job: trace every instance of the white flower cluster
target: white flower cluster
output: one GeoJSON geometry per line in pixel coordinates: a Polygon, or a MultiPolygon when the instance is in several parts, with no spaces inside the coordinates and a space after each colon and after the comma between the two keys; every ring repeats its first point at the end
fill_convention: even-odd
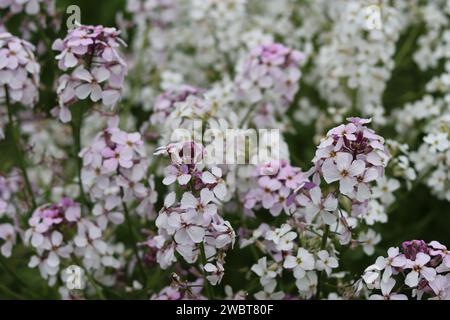
{"type": "Polygon", "coordinates": [[[332,104],[336,104],[343,108],[350,106],[361,111],[363,115],[372,117],[375,123],[383,124],[385,120],[382,96],[394,66],[394,57],[397,41],[402,31],[407,25],[407,17],[396,7],[397,3],[392,4],[385,2],[379,6],[375,6],[372,0],[356,1],[345,1],[334,1],[326,10],[333,22],[331,30],[325,37],[329,40],[320,48],[314,63],[315,68],[308,82],[313,83],[318,81],[318,89],[322,97],[332,104]],[[378,10],[369,14],[367,10],[371,6],[378,10]],[[370,25],[378,19],[380,27],[370,25]]]}

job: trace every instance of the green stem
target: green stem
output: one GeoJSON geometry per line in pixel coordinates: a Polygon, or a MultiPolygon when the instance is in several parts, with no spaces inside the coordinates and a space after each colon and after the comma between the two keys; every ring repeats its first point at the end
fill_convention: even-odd
{"type": "Polygon", "coordinates": [[[200,249],[202,268],[202,272],[203,274],[206,291],[207,296],[209,300],[214,300],[214,297],[212,289],[206,275],[206,271],[204,270],[204,266],[205,266],[207,262],[205,250],[203,241],[200,244],[200,249]]]}
{"type": "Polygon", "coordinates": [[[81,148],[81,134],[83,119],[84,112],[84,108],[81,104],[79,112],[75,113],[71,123],[72,124],[72,128],[74,143],[75,155],[77,163],[77,169],[78,183],[80,191],[80,197],[82,202],[91,210],[92,207],[86,196],[83,185],[82,180],[82,175],[81,175],[83,163],[82,164],[82,159],[79,155],[81,148]]]}
{"type": "MultiPolygon", "coordinates": [[[[6,286],[1,283],[0,284],[0,290],[9,295],[15,299],[20,300],[27,300],[27,298],[22,296],[15,292],[10,289],[6,286]]],[[[0,299],[5,299],[5,297],[0,297],[0,299]]]]}
{"type": "Polygon", "coordinates": [[[33,298],[37,296],[36,295],[34,291],[23,281],[22,280],[6,263],[1,255],[0,256],[0,265],[5,272],[8,273],[15,282],[16,283],[25,289],[33,298]]]}
{"type": "MultiPolygon", "coordinates": [[[[319,274],[318,278],[317,289],[317,299],[321,299],[322,293],[323,283],[324,271],[321,271],[319,274]]],[[[325,228],[324,233],[323,232],[321,243],[320,250],[324,250],[326,246],[329,232],[329,228],[328,224],[325,228]]]]}
{"type": "Polygon", "coordinates": [[[396,66],[401,65],[400,64],[408,53],[415,42],[417,37],[421,30],[420,26],[415,26],[411,32],[409,33],[407,38],[400,49],[398,51],[394,59],[395,63],[396,66]]]}
{"type": "Polygon", "coordinates": [[[123,198],[124,198],[124,192],[122,187],[121,186],[120,191],[122,200],[122,204],[124,212],[126,222],[131,239],[132,243],[132,245],[135,257],[137,261],[137,266],[142,279],[144,286],[144,288],[147,284],[147,277],[144,270],[142,261],[139,255],[137,244],[137,240],[134,234],[131,220],[128,208],[123,198]]]}
{"type": "Polygon", "coordinates": [[[9,122],[12,130],[12,134],[13,142],[16,153],[17,158],[19,167],[22,173],[26,187],[28,193],[32,204],[32,209],[36,208],[36,203],[34,195],[30,181],[27,172],[26,168],[26,164],[24,154],[20,144],[20,137],[19,133],[18,128],[15,124],[14,119],[14,112],[11,104],[8,90],[7,85],[4,86],[5,92],[6,106],[7,106],[9,122]]]}

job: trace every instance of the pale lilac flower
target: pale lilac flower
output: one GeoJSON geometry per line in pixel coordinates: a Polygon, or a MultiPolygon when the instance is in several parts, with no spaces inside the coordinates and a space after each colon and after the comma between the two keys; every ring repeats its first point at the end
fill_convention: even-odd
{"type": "Polygon", "coordinates": [[[193,193],[188,192],[184,193],[181,200],[181,208],[193,213],[200,215],[205,223],[209,223],[212,219],[217,213],[217,205],[213,202],[215,198],[213,192],[207,189],[202,189],[200,193],[200,199],[198,199],[191,194],[193,193]]]}
{"type": "Polygon", "coordinates": [[[226,185],[224,180],[222,178],[222,170],[219,168],[214,166],[211,168],[211,172],[207,171],[203,172],[202,175],[202,182],[206,184],[207,185],[211,185],[212,191],[213,191],[215,196],[220,200],[224,200],[227,193],[226,185]]]}
{"type": "Polygon", "coordinates": [[[0,238],[4,241],[0,249],[1,254],[5,257],[7,257],[7,258],[11,256],[12,249],[16,242],[16,233],[13,226],[9,224],[0,224],[0,238]]]}
{"type": "Polygon", "coordinates": [[[355,186],[357,182],[357,177],[363,173],[365,169],[365,163],[361,160],[353,160],[352,154],[341,152],[337,154],[335,161],[329,159],[325,161],[322,168],[324,177],[327,183],[331,183],[335,181],[339,181],[340,185],[340,191],[344,194],[349,195],[353,194],[355,186]]]}
{"type": "Polygon", "coordinates": [[[133,166],[133,152],[131,148],[124,146],[117,146],[114,150],[110,148],[106,148],[100,153],[104,158],[103,167],[108,171],[106,172],[111,172],[116,171],[119,166],[129,169],[133,166]]]}
{"type": "Polygon", "coordinates": [[[435,256],[437,255],[442,257],[444,265],[449,268],[450,268],[450,251],[447,249],[448,248],[437,241],[433,241],[429,243],[430,248],[431,247],[430,251],[430,255],[435,256]]]}
{"type": "Polygon", "coordinates": [[[302,53],[285,47],[281,44],[273,43],[271,44],[265,44],[254,48],[244,62],[243,66],[239,69],[235,80],[237,85],[240,96],[252,103],[256,103],[262,100],[273,101],[280,105],[285,105],[292,101],[299,87],[298,83],[301,76],[299,69],[300,64],[304,59],[302,53]]]}
{"type": "Polygon", "coordinates": [[[381,289],[382,295],[378,295],[376,294],[369,297],[370,300],[407,300],[407,296],[403,294],[399,294],[391,292],[394,287],[396,283],[394,279],[391,278],[385,282],[383,280],[380,285],[381,289]]]}
{"type": "Polygon", "coordinates": [[[101,83],[105,81],[109,78],[110,74],[106,68],[101,67],[99,68],[95,68],[90,72],[84,68],[80,68],[76,69],[73,73],[73,77],[78,80],[83,81],[75,88],[75,93],[78,98],[82,100],[86,99],[89,96],[92,101],[95,102],[99,101],[103,95],[101,83]]]}
{"type": "Polygon", "coordinates": [[[428,283],[435,295],[434,297],[430,298],[430,300],[450,300],[450,281],[449,276],[437,275],[436,278],[428,283]]]}
{"type": "Polygon", "coordinates": [[[307,181],[306,175],[298,168],[290,166],[286,160],[280,160],[261,165],[256,168],[255,179],[257,183],[257,187],[250,189],[245,196],[244,201],[245,208],[250,209],[257,208],[262,205],[263,208],[268,209],[273,216],[278,216],[284,210],[285,213],[289,214],[293,204],[294,193],[304,186],[307,181]]]}
{"type": "Polygon", "coordinates": [[[309,194],[306,192],[298,196],[297,200],[300,205],[304,206],[306,210],[306,214],[311,220],[318,215],[322,219],[324,223],[330,225],[336,222],[338,218],[335,212],[337,210],[338,202],[334,195],[330,193],[324,198],[321,191],[320,187],[317,186],[309,190],[309,194]]]}
{"type": "Polygon", "coordinates": [[[416,256],[414,261],[408,260],[406,264],[406,269],[411,269],[411,270],[406,277],[405,282],[409,287],[413,287],[417,286],[419,282],[419,278],[422,277],[431,282],[435,277],[436,273],[435,269],[425,266],[431,259],[429,255],[419,252],[416,256]]]}
{"type": "Polygon", "coordinates": [[[221,282],[222,279],[224,274],[224,269],[222,264],[221,263],[211,264],[213,263],[208,263],[204,266],[204,270],[208,273],[207,278],[210,283],[214,286],[221,282]]]}

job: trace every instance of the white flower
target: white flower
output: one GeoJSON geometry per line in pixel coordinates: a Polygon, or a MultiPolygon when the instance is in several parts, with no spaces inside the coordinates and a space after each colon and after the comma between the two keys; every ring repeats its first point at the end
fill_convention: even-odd
{"type": "Polygon", "coordinates": [[[386,282],[382,281],[380,285],[381,289],[382,295],[374,294],[376,295],[372,295],[368,298],[371,300],[408,300],[406,295],[402,294],[391,293],[392,289],[394,288],[395,284],[396,283],[394,279],[390,278],[386,282]]]}
{"type": "Polygon", "coordinates": [[[200,218],[195,211],[190,211],[177,215],[173,214],[168,218],[173,218],[176,220],[172,220],[172,226],[174,226],[177,230],[174,238],[177,244],[185,245],[189,245],[193,243],[201,243],[204,239],[205,233],[205,229],[201,226],[200,222],[200,218]],[[177,224],[173,224],[174,222],[177,224]]]}
{"type": "Polygon", "coordinates": [[[332,269],[337,268],[339,264],[338,265],[338,260],[335,258],[330,256],[328,252],[326,250],[322,250],[317,253],[318,258],[319,258],[316,262],[316,266],[317,270],[322,271],[324,269],[328,276],[329,275],[331,274],[332,269]]]}
{"type": "Polygon", "coordinates": [[[267,232],[265,237],[266,239],[274,242],[277,248],[277,250],[282,251],[288,251],[292,249],[294,245],[293,240],[297,237],[297,233],[293,232],[291,226],[287,224],[283,224],[280,228],[275,229],[275,231],[271,230],[267,232]]]}
{"type": "Polygon", "coordinates": [[[210,273],[207,277],[208,281],[214,286],[221,282],[221,280],[224,274],[224,269],[222,264],[220,263],[215,264],[209,263],[208,263],[204,266],[204,270],[209,273],[210,273]]]}
{"type": "Polygon", "coordinates": [[[307,271],[305,277],[296,280],[296,285],[300,293],[307,299],[308,299],[315,295],[316,293],[318,281],[318,277],[316,272],[312,271],[307,271]]]}
{"type": "Polygon", "coordinates": [[[284,268],[293,269],[295,279],[299,279],[303,278],[308,270],[313,270],[315,265],[314,256],[303,248],[299,248],[296,257],[292,256],[286,256],[283,266],[284,268]]]}
{"type": "Polygon", "coordinates": [[[305,205],[306,213],[310,221],[317,215],[322,219],[324,223],[330,225],[336,222],[337,216],[333,214],[337,207],[338,202],[336,198],[331,193],[325,198],[322,197],[322,193],[320,187],[316,186],[309,191],[310,199],[304,195],[299,196],[299,202],[303,205],[305,205]]]}
{"type": "Polygon", "coordinates": [[[275,264],[272,266],[268,268],[267,263],[267,257],[263,257],[258,260],[258,263],[252,266],[251,269],[254,272],[260,277],[260,282],[262,286],[263,286],[265,291],[273,292],[273,291],[276,286],[276,281],[275,279],[277,275],[276,268],[274,269],[275,264]]]}
{"type": "Polygon", "coordinates": [[[386,177],[382,177],[377,180],[377,184],[372,190],[372,197],[378,199],[380,199],[382,203],[388,206],[392,204],[395,200],[395,197],[393,196],[393,192],[399,189],[400,185],[399,181],[395,179],[387,179],[386,177]]]}
{"type": "Polygon", "coordinates": [[[364,252],[368,255],[373,255],[375,248],[374,246],[380,242],[381,240],[381,236],[371,229],[368,229],[367,232],[359,234],[359,238],[358,240],[363,243],[362,244],[364,252]]]}
{"type": "Polygon", "coordinates": [[[227,193],[227,189],[225,183],[225,181],[221,178],[222,176],[222,172],[220,168],[214,166],[214,167],[211,168],[211,172],[207,171],[204,171],[201,178],[203,183],[208,184],[214,184],[216,185],[212,189],[216,197],[220,200],[224,200],[225,197],[227,193]]]}

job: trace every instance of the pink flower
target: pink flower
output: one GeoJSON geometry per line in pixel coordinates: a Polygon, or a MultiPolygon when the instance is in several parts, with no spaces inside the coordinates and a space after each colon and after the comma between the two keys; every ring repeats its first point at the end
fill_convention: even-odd
{"type": "Polygon", "coordinates": [[[273,192],[276,191],[281,188],[281,184],[278,180],[272,179],[267,176],[263,176],[265,177],[261,177],[258,181],[259,186],[261,187],[263,191],[262,198],[262,204],[264,208],[269,209],[273,206],[276,200],[276,198],[273,192]]]}
{"type": "Polygon", "coordinates": [[[355,134],[357,130],[357,127],[352,123],[351,123],[344,125],[345,124],[340,125],[337,127],[330,130],[327,134],[327,136],[331,136],[338,137],[338,141],[336,143],[335,150],[338,150],[343,146],[344,142],[344,138],[350,141],[352,141],[356,140],[356,138],[355,134]]]}
{"type": "Polygon", "coordinates": [[[278,177],[278,179],[283,180],[285,181],[285,185],[291,189],[295,189],[305,183],[306,179],[303,174],[300,170],[290,166],[284,166],[280,171],[278,177]]]}
{"type": "Polygon", "coordinates": [[[290,49],[280,44],[273,43],[258,46],[252,49],[243,66],[236,77],[236,82],[241,96],[253,103],[257,103],[264,99],[267,100],[275,100],[278,105],[285,105],[293,99],[299,87],[298,83],[301,76],[299,68],[300,63],[304,58],[300,52],[290,49]]]}

